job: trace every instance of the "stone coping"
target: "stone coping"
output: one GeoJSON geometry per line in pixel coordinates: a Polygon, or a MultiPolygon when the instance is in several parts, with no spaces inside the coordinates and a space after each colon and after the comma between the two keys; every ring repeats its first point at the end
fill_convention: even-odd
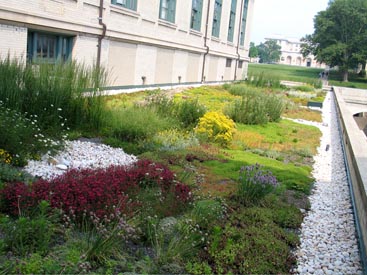
{"type": "Polygon", "coordinates": [[[351,190],[354,196],[354,203],[357,219],[357,229],[359,232],[361,256],[364,269],[366,272],[367,264],[366,254],[367,248],[367,165],[367,138],[363,131],[359,127],[353,115],[359,113],[367,112],[367,91],[365,90],[340,87],[333,87],[334,90],[342,134],[351,184],[351,190]],[[365,104],[361,104],[361,102],[365,102],[365,104]]]}

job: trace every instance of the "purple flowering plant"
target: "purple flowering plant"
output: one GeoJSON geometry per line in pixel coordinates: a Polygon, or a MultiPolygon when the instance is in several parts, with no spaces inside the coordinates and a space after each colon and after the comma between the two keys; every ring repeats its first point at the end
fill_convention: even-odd
{"type": "Polygon", "coordinates": [[[237,192],[236,196],[239,202],[246,205],[252,205],[258,202],[267,195],[274,191],[279,184],[275,176],[268,170],[264,170],[262,166],[257,163],[249,166],[242,166],[240,170],[239,183],[237,188],[237,192]]]}

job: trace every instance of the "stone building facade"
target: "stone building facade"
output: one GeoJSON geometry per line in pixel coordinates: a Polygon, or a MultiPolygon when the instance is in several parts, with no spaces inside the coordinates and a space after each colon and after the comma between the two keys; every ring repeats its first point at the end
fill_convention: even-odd
{"type": "Polygon", "coordinates": [[[95,63],[103,65],[109,72],[110,86],[130,86],[227,81],[244,78],[247,73],[249,42],[249,38],[254,0],[31,0],[9,0],[0,2],[0,58],[8,56],[21,58],[30,63],[47,62],[51,63],[61,60],[73,59],[91,66],[95,63]]]}
{"type": "Polygon", "coordinates": [[[320,63],[316,60],[314,56],[311,55],[304,58],[301,53],[301,43],[299,39],[293,38],[287,38],[275,35],[268,38],[265,38],[265,40],[276,40],[278,45],[281,46],[281,54],[280,59],[278,63],[281,64],[309,67],[318,68],[325,68],[325,64],[320,63]]]}

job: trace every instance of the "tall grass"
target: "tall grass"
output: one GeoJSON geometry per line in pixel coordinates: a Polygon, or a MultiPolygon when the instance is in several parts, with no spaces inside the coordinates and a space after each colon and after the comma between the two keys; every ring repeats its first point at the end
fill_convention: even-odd
{"type": "Polygon", "coordinates": [[[143,140],[149,137],[153,136],[157,133],[168,129],[173,127],[173,125],[177,125],[177,122],[175,122],[171,119],[160,116],[156,111],[146,107],[129,107],[125,108],[117,109],[112,110],[108,123],[110,131],[107,135],[121,140],[130,142],[143,140]]]}
{"type": "Polygon", "coordinates": [[[250,73],[246,82],[247,83],[250,85],[258,87],[266,87],[279,88],[283,88],[283,86],[281,84],[280,79],[278,76],[271,74],[266,74],[263,72],[259,72],[261,73],[250,73]]]}
{"type": "Polygon", "coordinates": [[[98,129],[101,126],[103,114],[103,102],[99,92],[99,88],[105,86],[107,79],[107,75],[104,69],[100,69],[95,67],[90,67],[72,62],[52,64],[40,64],[36,65],[26,64],[21,60],[15,59],[7,58],[0,61],[0,99],[6,107],[18,111],[27,115],[37,115],[42,128],[57,133],[61,124],[66,123],[68,127],[77,128],[81,128],[85,125],[98,129]]]}

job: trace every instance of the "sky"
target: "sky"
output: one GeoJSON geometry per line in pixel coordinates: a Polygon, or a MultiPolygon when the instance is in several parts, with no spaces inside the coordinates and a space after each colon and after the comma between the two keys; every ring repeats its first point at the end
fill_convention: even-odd
{"type": "Polygon", "coordinates": [[[251,41],[257,45],[265,41],[264,38],[274,35],[280,35],[289,38],[297,38],[299,39],[303,37],[307,34],[313,34],[313,18],[318,12],[326,9],[329,0],[255,0],[255,4],[251,32],[251,41]]]}

